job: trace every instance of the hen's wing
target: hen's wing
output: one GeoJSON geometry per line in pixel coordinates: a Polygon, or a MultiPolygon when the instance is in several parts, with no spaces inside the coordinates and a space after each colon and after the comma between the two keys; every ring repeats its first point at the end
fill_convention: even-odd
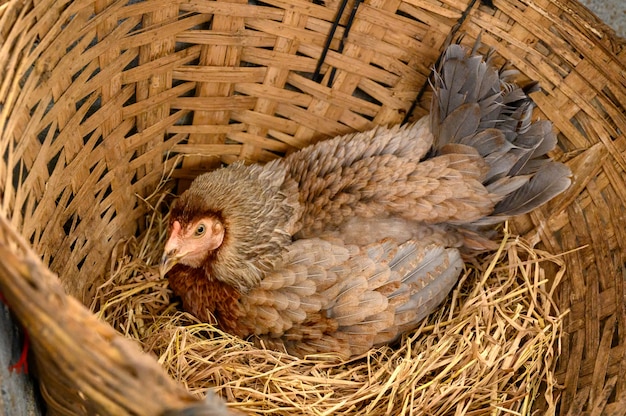
{"type": "Polygon", "coordinates": [[[316,238],[295,241],[285,255],[283,267],[268,275],[258,287],[242,298],[240,304],[244,316],[239,319],[239,324],[270,348],[284,347],[290,353],[301,356],[318,353],[335,353],[345,358],[365,352],[373,346],[393,341],[403,332],[414,327],[442,302],[456,282],[463,265],[458,251],[434,244],[422,245],[415,241],[399,244],[389,239],[362,248],[344,245],[341,241],[329,241],[316,238]]]}

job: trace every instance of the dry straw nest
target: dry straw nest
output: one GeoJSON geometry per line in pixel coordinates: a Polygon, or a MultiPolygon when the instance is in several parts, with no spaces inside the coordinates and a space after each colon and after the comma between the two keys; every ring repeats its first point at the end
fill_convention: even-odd
{"type": "Polygon", "coordinates": [[[625,414],[626,408],[626,317],[624,313],[624,283],[626,176],[626,44],[575,1],[541,0],[408,0],[330,1],[166,0],[0,0],[0,287],[12,311],[29,332],[40,385],[50,414],[172,415],[185,408],[188,415],[225,413],[216,397],[201,403],[197,398],[211,388],[226,399],[235,412],[287,414],[528,414],[534,411],[564,415],[625,414]],[[382,348],[345,364],[324,356],[298,360],[281,353],[261,350],[177,311],[165,283],[155,273],[168,197],[184,188],[197,173],[239,159],[264,162],[314,142],[346,132],[414,119],[428,111],[428,76],[442,49],[462,32],[468,45],[478,37],[526,78],[540,81],[544,91],[533,95],[538,107],[536,116],[553,120],[560,144],[552,156],[567,163],[574,172],[572,188],[543,208],[509,223],[499,250],[472,264],[448,302],[398,345],[382,348]]]}

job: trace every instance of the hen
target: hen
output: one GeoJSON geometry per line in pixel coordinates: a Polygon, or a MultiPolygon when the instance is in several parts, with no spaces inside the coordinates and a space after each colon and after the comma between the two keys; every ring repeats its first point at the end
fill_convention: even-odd
{"type": "Polygon", "coordinates": [[[510,82],[514,71],[492,69],[489,59],[454,44],[447,49],[435,77],[431,114],[410,125],[378,128],[321,142],[263,166],[237,163],[199,176],[171,207],[168,238],[160,267],[185,309],[203,321],[214,316],[222,329],[241,337],[252,336],[266,346],[301,356],[316,353],[332,353],[344,358],[363,353],[374,346],[395,341],[402,333],[415,327],[444,300],[457,281],[464,266],[461,254],[494,247],[484,232],[513,215],[529,212],[569,187],[571,170],[545,156],[557,143],[549,121],[530,122],[533,104],[527,94],[538,89],[536,82],[523,89],[510,82]]]}

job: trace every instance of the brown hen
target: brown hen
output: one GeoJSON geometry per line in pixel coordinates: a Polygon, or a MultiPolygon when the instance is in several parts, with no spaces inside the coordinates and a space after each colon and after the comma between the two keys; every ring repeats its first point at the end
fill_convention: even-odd
{"type": "Polygon", "coordinates": [[[264,165],[236,164],[199,176],[171,207],[169,237],[164,249],[161,271],[168,276],[171,288],[181,299],[185,309],[204,321],[214,316],[222,329],[242,337],[252,336],[266,346],[301,356],[316,353],[335,353],[344,359],[364,352],[374,346],[396,340],[402,333],[415,327],[444,300],[457,281],[464,265],[460,253],[490,248],[489,227],[514,215],[527,213],[569,187],[569,169],[545,156],[557,143],[548,121],[530,122],[533,105],[527,94],[537,89],[535,83],[523,89],[509,82],[514,72],[494,69],[479,55],[454,44],[447,49],[435,77],[431,114],[411,125],[378,128],[325,141],[264,165]]]}

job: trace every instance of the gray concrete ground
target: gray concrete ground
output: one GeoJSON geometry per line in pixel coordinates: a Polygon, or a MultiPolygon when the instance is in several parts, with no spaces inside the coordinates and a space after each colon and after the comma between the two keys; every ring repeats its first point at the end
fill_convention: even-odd
{"type": "Polygon", "coordinates": [[[626,38],[626,0],[579,0],[579,2],[588,8],[603,21],[614,29],[619,36],[626,38]]]}

